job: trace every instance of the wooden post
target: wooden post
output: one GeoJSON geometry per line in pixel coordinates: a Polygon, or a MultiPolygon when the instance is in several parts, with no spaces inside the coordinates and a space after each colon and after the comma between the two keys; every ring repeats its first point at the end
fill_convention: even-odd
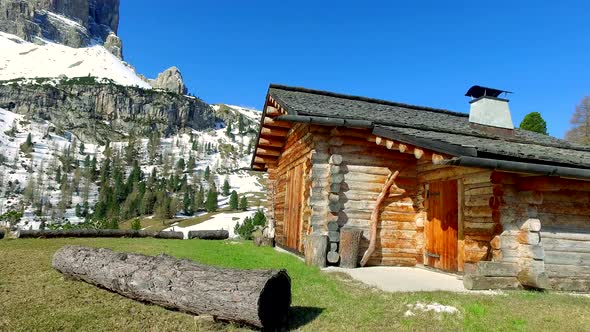
{"type": "Polygon", "coordinates": [[[327,255],[328,251],[328,236],[319,234],[311,234],[306,236],[305,241],[305,261],[307,265],[316,266],[322,268],[326,266],[327,255]]]}
{"type": "Polygon", "coordinates": [[[457,182],[458,194],[458,212],[457,216],[458,222],[458,271],[463,271],[464,269],[465,250],[464,245],[464,217],[463,213],[464,201],[464,186],[463,179],[459,179],[457,182]]]}
{"type": "Polygon", "coordinates": [[[358,255],[360,242],[362,234],[362,230],[354,228],[350,228],[346,227],[346,228],[341,229],[340,242],[340,267],[347,268],[356,268],[358,264],[358,255]]]}

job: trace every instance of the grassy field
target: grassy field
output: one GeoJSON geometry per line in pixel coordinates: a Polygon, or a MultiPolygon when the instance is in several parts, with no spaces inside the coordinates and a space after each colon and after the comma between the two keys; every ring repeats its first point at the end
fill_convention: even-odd
{"type": "Polygon", "coordinates": [[[588,331],[590,324],[590,298],[563,294],[522,291],[506,292],[502,295],[460,294],[442,292],[422,293],[386,293],[360,285],[340,275],[327,274],[306,266],[295,257],[277,252],[270,248],[258,248],[247,242],[158,240],[154,239],[76,239],[24,240],[0,240],[0,331],[165,331],[238,330],[242,327],[207,321],[194,316],[134,301],[102,289],[81,282],[66,280],[50,267],[51,255],[64,244],[76,244],[149,254],[166,253],[208,264],[242,268],[287,268],[293,282],[293,301],[289,328],[313,331],[385,331],[400,330],[423,331],[455,330],[478,331],[588,331]],[[443,314],[415,312],[416,316],[406,317],[407,305],[435,302],[459,308],[459,314],[443,314]]]}

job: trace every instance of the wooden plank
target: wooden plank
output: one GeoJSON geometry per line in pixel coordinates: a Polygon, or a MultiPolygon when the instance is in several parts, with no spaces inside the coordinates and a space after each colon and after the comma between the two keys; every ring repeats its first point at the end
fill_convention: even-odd
{"type": "Polygon", "coordinates": [[[447,271],[457,271],[458,267],[458,226],[457,222],[458,192],[458,188],[457,181],[449,181],[433,182],[429,184],[427,211],[428,221],[425,226],[424,233],[426,237],[426,246],[427,254],[425,263],[430,266],[447,271]]]}

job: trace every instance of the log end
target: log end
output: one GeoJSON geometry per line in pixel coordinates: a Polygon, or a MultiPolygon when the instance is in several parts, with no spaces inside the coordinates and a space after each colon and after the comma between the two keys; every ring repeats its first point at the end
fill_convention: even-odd
{"type": "Polygon", "coordinates": [[[258,315],[264,329],[270,329],[284,327],[287,323],[289,310],[291,303],[291,280],[286,270],[280,270],[270,277],[263,288],[258,301],[258,315]]]}

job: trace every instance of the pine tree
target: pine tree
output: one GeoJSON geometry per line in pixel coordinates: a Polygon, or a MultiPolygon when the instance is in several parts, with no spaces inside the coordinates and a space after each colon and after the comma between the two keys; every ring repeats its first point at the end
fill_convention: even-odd
{"type": "Polygon", "coordinates": [[[239,205],[239,209],[243,211],[246,211],[248,208],[248,203],[247,198],[244,194],[241,199],[239,205]]]}
{"type": "Polygon", "coordinates": [[[248,145],[246,154],[249,155],[252,153],[252,142],[250,141],[248,145]]]}
{"type": "Polygon", "coordinates": [[[191,194],[190,190],[188,190],[184,192],[183,201],[183,211],[185,215],[191,215],[194,213],[191,194]]]}
{"type": "Polygon", "coordinates": [[[547,135],[547,126],[546,122],[542,117],[540,113],[536,112],[532,112],[527,114],[524,118],[520,124],[520,129],[522,129],[539,133],[547,135]]]}
{"type": "Polygon", "coordinates": [[[141,230],[142,228],[141,222],[139,218],[135,218],[131,223],[131,229],[134,230],[141,230]]]}
{"type": "Polygon", "coordinates": [[[79,153],[83,155],[85,154],[85,146],[83,142],[81,142],[79,146],[79,153]]]}
{"type": "Polygon", "coordinates": [[[125,159],[127,166],[131,166],[134,161],[136,161],[137,157],[138,157],[137,142],[135,138],[136,137],[130,136],[128,142],[128,143],[125,148],[125,159]]]}
{"type": "Polygon", "coordinates": [[[61,172],[61,166],[58,166],[56,170],[55,177],[55,181],[59,183],[60,182],[62,177],[61,172]]]}
{"type": "Polygon", "coordinates": [[[207,199],[205,205],[207,211],[210,212],[216,212],[218,208],[218,194],[213,188],[208,191],[207,195],[207,199]]]}
{"type": "Polygon", "coordinates": [[[196,166],[196,161],[194,157],[191,152],[187,166],[187,171],[191,174],[196,166]]]}
{"type": "Polygon", "coordinates": [[[198,191],[195,196],[193,200],[193,210],[196,211],[202,210],[204,207],[204,191],[202,186],[200,186],[198,191]]]}
{"type": "Polygon", "coordinates": [[[210,168],[211,167],[207,166],[204,173],[204,179],[208,181],[210,180],[210,168]]]}
{"type": "Polygon", "coordinates": [[[26,155],[30,155],[31,152],[33,152],[33,146],[32,137],[31,133],[29,133],[25,142],[26,143],[21,144],[20,146],[20,150],[26,155]]]}
{"type": "Polygon", "coordinates": [[[83,205],[82,214],[83,217],[87,217],[89,214],[89,205],[88,201],[84,201],[83,205]]]}
{"type": "Polygon", "coordinates": [[[143,215],[149,215],[153,213],[154,212],[154,208],[155,200],[156,198],[151,190],[146,190],[142,198],[140,206],[140,214],[143,215]]]}
{"type": "Polygon", "coordinates": [[[96,169],[97,165],[97,161],[95,156],[91,159],[90,166],[88,172],[89,179],[91,179],[91,181],[96,181],[97,177],[97,171],[96,169]]]}
{"type": "Polygon", "coordinates": [[[180,204],[179,200],[174,196],[170,199],[169,212],[169,218],[171,218],[175,217],[178,212],[181,205],[180,204]]]}
{"type": "Polygon", "coordinates": [[[76,203],[75,211],[75,215],[80,218],[82,217],[82,208],[79,203],[77,205],[76,203]]]}
{"type": "Polygon", "coordinates": [[[243,115],[240,113],[238,117],[238,129],[240,134],[242,134],[244,131],[244,124],[243,115]]]}
{"type": "Polygon", "coordinates": [[[232,128],[231,123],[228,123],[226,129],[226,134],[228,137],[232,137],[233,133],[232,135],[232,128]]]}
{"type": "Polygon", "coordinates": [[[138,185],[141,180],[143,179],[143,173],[140,168],[137,160],[136,159],[133,163],[133,167],[130,173],[129,174],[126,184],[126,192],[131,192],[131,191],[134,187],[134,186],[138,185]]]}
{"type": "Polygon", "coordinates": [[[148,152],[148,156],[150,163],[155,163],[158,158],[158,153],[160,141],[160,137],[158,132],[156,130],[150,137],[149,139],[147,148],[148,152]]]}
{"type": "Polygon", "coordinates": [[[230,194],[230,190],[231,188],[228,180],[227,177],[224,181],[222,188],[222,192],[224,196],[228,196],[230,194]]]}
{"type": "Polygon", "coordinates": [[[238,210],[239,204],[238,199],[238,195],[236,191],[234,189],[231,193],[229,201],[229,205],[231,210],[238,210]]]}
{"type": "Polygon", "coordinates": [[[177,172],[183,172],[185,167],[185,163],[184,158],[180,158],[177,163],[176,166],[177,172]]]}

